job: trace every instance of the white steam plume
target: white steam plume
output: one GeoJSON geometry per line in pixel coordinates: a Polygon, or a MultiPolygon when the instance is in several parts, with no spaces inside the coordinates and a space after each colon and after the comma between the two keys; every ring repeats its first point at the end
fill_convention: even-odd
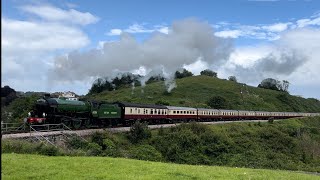
{"type": "MultiPolygon", "coordinates": [[[[69,82],[76,81],[86,81],[90,78],[95,77],[103,77],[110,76],[116,70],[124,72],[128,72],[143,66],[147,69],[155,70],[162,67],[169,74],[180,68],[185,64],[190,64],[194,62],[200,57],[204,62],[218,66],[229,59],[230,52],[233,50],[231,40],[216,37],[210,24],[194,19],[187,19],[175,22],[171,26],[168,34],[155,33],[148,39],[141,43],[137,42],[132,36],[126,33],[122,33],[119,41],[113,42],[105,42],[102,49],[95,49],[85,52],[72,52],[64,56],[56,57],[54,67],[50,72],[50,79],[58,82],[65,81],[69,82]]],[[[169,85],[168,88],[175,87],[169,85]]]]}

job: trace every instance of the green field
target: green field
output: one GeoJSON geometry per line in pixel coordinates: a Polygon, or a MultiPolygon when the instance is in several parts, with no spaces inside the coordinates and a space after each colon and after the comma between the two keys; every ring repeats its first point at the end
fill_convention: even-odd
{"type": "Polygon", "coordinates": [[[193,76],[180,79],[176,79],[177,88],[173,89],[171,93],[167,93],[163,82],[157,82],[146,85],[143,89],[143,94],[140,87],[136,87],[133,91],[131,87],[123,88],[113,91],[107,91],[97,94],[88,96],[87,99],[105,100],[110,102],[117,101],[154,104],[158,102],[165,102],[175,106],[200,107],[208,107],[206,103],[210,97],[217,96],[221,96],[226,99],[227,103],[226,108],[230,109],[251,110],[273,111],[314,112],[320,112],[320,101],[312,98],[307,99],[300,97],[290,95],[286,93],[267,89],[258,88],[237,83],[227,80],[206,76],[193,76]]]}
{"type": "Polygon", "coordinates": [[[119,158],[97,157],[74,157],[62,156],[54,157],[35,155],[9,154],[2,154],[2,179],[76,179],[153,179],[184,179],[266,179],[320,179],[320,176],[294,172],[275,170],[252,169],[240,168],[235,168],[212,166],[203,166],[183,165],[134,160],[119,158]]]}

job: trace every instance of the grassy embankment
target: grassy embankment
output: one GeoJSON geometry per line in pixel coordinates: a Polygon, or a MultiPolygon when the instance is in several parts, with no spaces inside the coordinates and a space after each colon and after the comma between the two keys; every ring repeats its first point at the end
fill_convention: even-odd
{"type": "Polygon", "coordinates": [[[208,107],[206,104],[210,97],[215,96],[223,96],[227,101],[227,108],[230,109],[253,110],[272,111],[278,111],[313,112],[320,112],[320,101],[311,98],[307,99],[301,97],[293,96],[283,92],[253,87],[230,81],[206,76],[194,76],[176,80],[177,88],[173,89],[171,93],[167,93],[163,82],[157,82],[146,85],[143,89],[144,93],[142,93],[142,87],[136,87],[133,91],[131,87],[121,89],[114,91],[105,91],[101,93],[86,97],[89,99],[104,100],[112,102],[115,101],[119,101],[154,104],[158,102],[165,102],[175,106],[200,107],[208,107]]]}
{"type": "Polygon", "coordinates": [[[36,155],[8,154],[2,154],[2,171],[1,175],[3,179],[135,179],[186,179],[295,179],[299,180],[306,179],[319,179],[319,176],[286,171],[272,170],[255,169],[203,166],[181,165],[125,159],[121,158],[95,157],[52,157],[36,155]]]}

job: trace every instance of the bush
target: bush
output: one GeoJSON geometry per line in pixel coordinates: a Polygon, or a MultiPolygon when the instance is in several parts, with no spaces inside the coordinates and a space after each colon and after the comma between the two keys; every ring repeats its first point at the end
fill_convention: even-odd
{"type": "Polygon", "coordinates": [[[62,154],[59,150],[59,149],[51,145],[46,145],[42,143],[37,143],[19,140],[11,140],[9,141],[5,140],[7,141],[2,141],[2,146],[1,144],[2,152],[3,153],[12,153],[31,154],[40,154],[44,155],[55,156],[61,154],[62,154]]]}
{"type": "Polygon", "coordinates": [[[131,126],[129,134],[129,140],[133,143],[138,143],[142,141],[151,137],[151,132],[147,125],[147,123],[141,123],[138,121],[136,121],[134,125],[133,123],[133,126],[131,126]]]}
{"type": "Polygon", "coordinates": [[[88,144],[89,143],[85,141],[77,136],[76,137],[72,137],[72,138],[67,140],[67,146],[74,149],[83,149],[87,148],[88,144]]]}
{"type": "Polygon", "coordinates": [[[104,134],[99,132],[96,132],[92,134],[91,138],[91,142],[94,143],[99,144],[97,145],[101,146],[102,150],[105,150],[106,148],[106,144],[105,146],[104,141],[105,136],[104,134]]]}
{"type": "Polygon", "coordinates": [[[141,160],[158,161],[162,161],[163,159],[162,154],[158,151],[152,146],[148,145],[141,145],[132,149],[130,152],[131,157],[137,159],[141,160]]]}
{"type": "Polygon", "coordinates": [[[228,79],[230,81],[237,82],[237,78],[234,76],[229,76],[228,79]]]}
{"type": "Polygon", "coordinates": [[[37,149],[35,148],[41,145],[38,143],[31,143],[26,141],[16,140],[5,140],[1,142],[2,153],[25,153],[32,154],[36,153],[35,149],[37,149]]]}
{"type": "Polygon", "coordinates": [[[207,105],[211,107],[212,108],[218,109],[222,109],[227,108],[227,103],[226,99],[221,96],[215,96],[211,98],[207,101],[207,105]]]}
{"type": "Polygon", "coordinates": [[[59,149],[51,145],[46,145],[48,146],[42,146],[39,151],[39,154],[50,156],[55,156],[59,155],[59,149]]]}
{"type": "Polygon", "coordinates": [[[99,144],[95,143],[89,143],[87,147],[88,148],[87,155],[92,156],[97,156],[101,155],[103,151],[102,152],[102,148],[99,144]]]}
{"type": "Polygon", "coordinates": [[[183,69],[182,72],[178,71],[175,72],[175,78],[179,79],[191,76],[193,76],[193,73],[185,69],[183,69]]]}
{"type": "Polygon", "coordinates": [[[207,69],[202,71],[201,70],[200,75],[204,75],[212,77],[217,77],[217,73],[211,70],[207,69]]]}
{"type": "Polygon", "coordinates": [[[165,134],[165,130],[164,130],[163,126],[161,126],[158,131],[158,135],[161,136],[163,136],[165,134]]]}
{"type": "Polygon", "coordinates": [[[169,106],[170,105],[169,102],[162,100],[157,101],[155,104],[158,105],[164,105],[169,106]]]}

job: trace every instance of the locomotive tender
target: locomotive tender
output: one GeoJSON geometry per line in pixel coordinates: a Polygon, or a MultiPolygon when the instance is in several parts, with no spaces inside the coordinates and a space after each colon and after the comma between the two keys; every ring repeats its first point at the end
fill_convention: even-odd
{"type": "Polygon", "coordinates": [[[126,125],[130,125],[138,120],[147,122],[151,124],[197,121],[213,121],[236,120],[270,119],[283,119],[295,117],[316,116],[320,116],[320,113],[309,113],[287,112],[275,112],[255,111],[233,110],[213,109],[199,108],[181,107],[158,105],[151,105],[128,103],[119,102],[113,103],[102,102],[84,101],[67,100],[63,98],[51,98],[46,96],[36,101],[33,109],[26,120],[27,124],[52,124],[63,123],[68,126],[75,129],[88,128],[93,125],[101,127],[106,126],[115,126],[119,124],[126,125]]]}

